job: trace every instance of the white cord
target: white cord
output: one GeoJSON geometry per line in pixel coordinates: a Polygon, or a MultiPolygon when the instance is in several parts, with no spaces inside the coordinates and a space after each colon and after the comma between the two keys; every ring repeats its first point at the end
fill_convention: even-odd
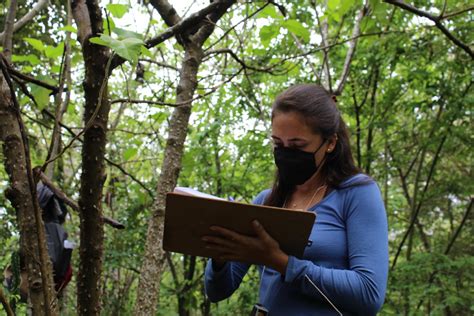
{"type": "Polygon", "coordinates": [[[261,278],[260,276],[259,292],[259,303],[262,304],[262,297],[260,297],[260,291],[263,279],[266,266],[264,265],[262,269],[261,278]]]}
{"type": "Polygon", "coordinates": [[[309,275],[305,274],[305,278],[307,278],[307,279],[314,288],[324,297],[340,316],[344,316],[343,315],[331,301],[314,283],[308,276],[309,275]]]}

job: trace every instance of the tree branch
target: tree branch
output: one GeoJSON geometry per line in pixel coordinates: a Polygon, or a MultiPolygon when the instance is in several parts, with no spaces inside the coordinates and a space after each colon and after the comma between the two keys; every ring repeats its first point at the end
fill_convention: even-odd
{"type": "Polygon", "coordinates": [[[399,0],[384,0],[384,2],[389,3],[395,6],[399,7],[416,15],[424,17],[434,22],[437,28],[443,32],[446,36],[450,40],[456,45],[462,49],[470,55],[471,59],[474,59],[474,52],[470,48],[470,47],[462,42],[450,33],[445,26],[441,22],[441,17],[436,17],[427,12],[421,10],[411,5],[399,0]]]}
{"type": "Polygon", "coordinates": [[[445,14],[443,14],[439,16],[439,20],[447,19],[461,14],[469,11],[474,10],[474,6],[471,6],[460,10],[445,14]]]}
{"type": "MultiPolygon", "coordinates": [[[[215,1],[208,6],[194,13],[187,18],[182,20],[178,23],[169,28],[159,35],[146,41],[145,45],[147,49],[154,47],[172,37],[183,32],[189,28],[195,25],[203,20],[207,15],[215,10],[221,6],[221,1],[215,1]]],[[[125,62],[126,60],[116,54],[112,62],[111,71],[125,62]]]]}
{"type": "Polygon", "coordinates": [[[368,6],[366,2],[357,15],[352,34],[352,40],[350,41],[349,48],[347,52],[341,76],[339,80],[339,84],[337,88],[334,93],[336,96],[341,94],[343,90],[346,81],[349,74],[351,64],[353,56],[354,55],[360,33],[360,25],[361,21],[368,11],[368,6]]]}
{"type": "MultiPolygon", "coordinates": [[[[13,33],[19,30],[35,17],[42,9],[46,7],[49,1],[50,0],[39,0],[38,2],[32,9],[13,25],[13,33]]],[[[1,32],[3,33],[0,33],[0,41],[4,41],[3,40],[5,36],[5,32],[1,32]]]]}
{"type": "MultiPolygon", "coordinates": [[[[60,199],[67,205],[71,207],[75,212],[80,212],[80,207],[75,201],[70,198],[60,189],[42,172],[40,167],[35,167],[33,171],[39,178],[42,182],[45,185],[60,199]]],[[[126,226],[116,220],[102,215],[102,220],[106,223],[117,229],[124,229],[126,226]]]]}
{"type": "Polygon", "coordinates": [[[461,221],[461,222],[456,230],[456,231],[452,237],[444,253],[446,256],[449,253],[453,245],[462,229],[467,220],[472,209],[473,201],[474,199],[472,198],[471,197],[470,201],[469,205],[468,205],[465,213],[461,221]]]}
{"type": "Polygon", "coordinates": [[[8,71],[12,76],[32,83],[52,91],[52,95],[58,93],[59,89],[58,87],[49,84],[45,82],[32,77],[28,75],[24,74],[19,71],[15,69],[8,63],[6,63],[6,66],[8,71]]]}
{"type": "Polygon", "coordinates": [[[204,56],[207,57],[214,54],[224,54],[224,53],[228,54],[238,63],[245,69],[248,69],[260,72],[265,72],[272,73],[271,69],[273,69],[271,67],[267,68],[259,68],[246,64],[243,60],[239,58],[235,52],[228,48],[224,48],[222,49],[212,50],[207,52],[204,56]]]}
{"type": "Polygon", "coordinates": [[[171,65],[160,62],[154,60],[148,59],[139,59],[139,61],[142,61],[152,63],[162,67],[171,69],[175,71],[179,71],[179,69],[178,68],[171,65]]]}
{"type": "Polygon", "coordinates": [[[3,292],[3,290],[1,286],[0,289],[0,301],[2,304],[6,312],[7,316],[13,316],[15,315],[8,301],[3,292]]]}
{"type": "Polygon", "coordinates": [[[72,11],[74,19],[76,22],[78,29],[78,38],[81,45],[84,45],[84,41],[91,36],[92,32],[91,22],[87,5],[86,4],[86,0],[73,0],[71,4],[72,11]]]}
{"type": "Polygon", "coordinates": [[[167,25],[170,27],[174,26],[182,20],[180,16],[177,13],[173,6],[166,0],[150,0],[150,3],[158,12],[167,25]]]}
{"type": "MultiPolygon", "coordinates": [[[[412,216],[410,224],[401,241],[399,245],[391,267],[392,272],[395,267],[399,256],[402,250],[403,246],[411,231],[416,222],[418,216],[420,212],[423,201],[424,196],[430,184],[432,178],[434,174],[436,165],[440,157],[440,154],[444,144],[449,134],[449,129],[443,137],[437,149],[432,162],[430,168],[427,179],[426,178],[425,184],[416,208],[412,216]]],[[[414,196],[413,203],[415,203],[416,199],[414,196]]]]}
{"type": "Polygon", "coordinates": [[[11,60],[12,50],[12,41],[14,29],[14,21],[16,13],[17,5],[17,0],[11,0],[10,7],[8,11],[5,23],[4,33],[5,35],[2,42],[3,49],[3,53],[6,59],[9,61],[11,60]]]}

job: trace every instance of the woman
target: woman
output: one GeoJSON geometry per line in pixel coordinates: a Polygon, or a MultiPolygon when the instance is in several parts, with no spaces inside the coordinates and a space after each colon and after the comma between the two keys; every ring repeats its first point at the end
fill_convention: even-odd
{"type": "Polygon", "coordinates": [[[306,84],[291,87],[278,96],[272,107],[272,135],[277,175],[272,189],[264,191],[257,196],[253,203],[316,212],[317,217],[302,259],[285,254],[274,240],[259,223],[253,222],[256,237],[242,235],[221,227],[210,227],[219,237],[206,236],[202,238],[208,247],[216,250],[222,255],[209,261],[205,273],[206,292],[211,301],[215,302],[229,297],[238,287],[251,264],[257,264],[261,275],[259,296],[261,305],[269,311],[269,315],[375,315],[380,309],[384,300],[388,269],[388,234],[385,210],[378,187],[372,178],[358,172],[352,157],[347,129],[332,97],[322,88],[316,85],[306,84]]]}

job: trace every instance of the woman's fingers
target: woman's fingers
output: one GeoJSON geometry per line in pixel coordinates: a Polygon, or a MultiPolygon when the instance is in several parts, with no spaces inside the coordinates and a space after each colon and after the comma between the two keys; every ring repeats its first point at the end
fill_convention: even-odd
{"type": "Polygon", "coordinates": [[[201,238],[201,239],[209,245],[218,245],[230,248],[235,246],[235,242],[226,238],[223,238],[215,236],[205,236],[201,238]]]}
{"type": "Polygon", "coordinates": [[[259,239],[264,240],[264,241],[270,239],[268,238],[272,238],[270,236],[263,227],[257,220],[255,220],[252,222],[252,226],[259,239]]]}
{"type": "Polygon", "coordinates": [[[235,241],[241,242],[243,236],[240,234],[231,230],[218,226],[212,226],[211,225],[210,230],[219,234],[230,240],[235,241]]]}

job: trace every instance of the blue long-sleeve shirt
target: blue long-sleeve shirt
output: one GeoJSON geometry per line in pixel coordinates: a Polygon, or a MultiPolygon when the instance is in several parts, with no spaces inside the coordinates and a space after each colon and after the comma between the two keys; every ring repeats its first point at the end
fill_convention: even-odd
{"type": "MultiPolygon", "coordinates": [[[[328,194],[324,199],[308,210],[318,213],[303,258],[289,257],[285,276],[266,266],[262,274],[262,266],[258,266],[261,276],[261,285],[259,293],[260,302],[268,309],[271,316],[284,315],[337,315],[336,311],[310,282],[308,278],[325,294],[343,315],[375,315],[380,309],[384,301],[388,272],[388,230],[385,210],[379,189],[375,182],[363,173],[350,178],[328,194]]],[[[227,262],[222,269],[215,271],[212,266],[212,260],[208,261],[205,272],[205,285],[206,293],[212,302],[216,302],[229,297],[239,286],[250,265],[238,262],[227,262]]],[[[262,205],[269,190],[260,193],[253,202],[262,205]]]]}

